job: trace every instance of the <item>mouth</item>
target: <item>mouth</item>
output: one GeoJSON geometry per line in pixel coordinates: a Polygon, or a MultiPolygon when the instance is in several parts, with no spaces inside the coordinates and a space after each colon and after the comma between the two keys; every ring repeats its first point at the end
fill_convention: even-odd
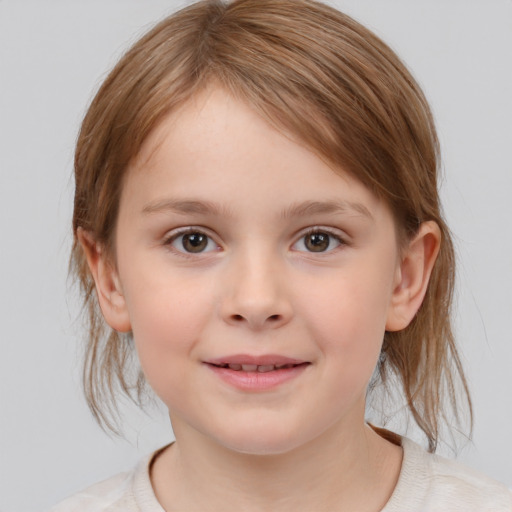
{"type": "Polygon", "coordinates": [[[235,354],[205,361],[208,364],[220,368],[229,369],[234,371],[253,372],[265,373],[267,372],[286,369],[310,364],[310,362],[294,358],[273,354],[255,356],[244,354],[235,354]]]}
{"type": "Polygon", "coordinates": [[[242,355],[233,355],[216,359],[205,361],[206,365],[219,377],[226,383],[244,392],[258,392],[275,389],[287,382],[295,379],[304,373],[305,369],[313,363],[277,355],[256,356],[242,355]]]}
{"type": "Polygon", "coordinates": [[[220,368],[228,369],[236,371],[251,372],[265,373],[278,370],[285,370],[300,366],[303,366],[311,364],[308,362],[302,362],[304,363],[291,364],[293,363],[281,364],[268,364],[264,365],[248,364],[226,363],[222,363],[218,364],[208,363],[215,367],[220,368]]]}

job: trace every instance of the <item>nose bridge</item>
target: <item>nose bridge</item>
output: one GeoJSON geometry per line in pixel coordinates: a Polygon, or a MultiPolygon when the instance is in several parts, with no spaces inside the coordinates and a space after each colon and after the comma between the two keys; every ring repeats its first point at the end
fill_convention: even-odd
{"type": "Polygon", "coordinates": [[[292,313],[290,300],[286,284],[284,263],[273,248],[257,244],[248,244],[233,254],[226,271],[225,292],[222,303],[222,313],[224,320],[232,324],[246,324],[253,329],[258,329],[281,326],[289,321],[292,313]]]}

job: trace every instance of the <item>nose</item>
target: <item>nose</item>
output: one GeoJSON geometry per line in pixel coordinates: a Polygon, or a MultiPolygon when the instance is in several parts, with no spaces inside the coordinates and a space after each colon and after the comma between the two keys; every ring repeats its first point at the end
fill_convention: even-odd
{"type": "Polygon", "coordinates": [[[225,278],[222,284],[223,290],[220,308],[223,320],[231,325],[240,326],[245,326],[253,330],[275,329],[288,323],[294,314],[283,269],[270,258],[254,254],[247,257],[242,257],[232,264],[226,273],[225,278]]]}

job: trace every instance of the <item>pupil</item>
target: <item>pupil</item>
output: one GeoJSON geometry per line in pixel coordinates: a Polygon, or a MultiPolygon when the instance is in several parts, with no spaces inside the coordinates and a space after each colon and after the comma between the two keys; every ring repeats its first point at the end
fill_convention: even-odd
{"type": "Polygon", "coordinates": [[[189,252],[197,253],[202,251],[207,245],[207,236],[203,234],[199,233],[190,233],[192,234],[187,234],[183,236],[183,245],[185,249],[189,252]]]}
{"type": "Polygon", "coordinates": [[[313,233],[307,237],[306,242],[307,249],[313,252],[323,252],[328,248],[329,244],[329,235],[325,233],[313,233]]]}

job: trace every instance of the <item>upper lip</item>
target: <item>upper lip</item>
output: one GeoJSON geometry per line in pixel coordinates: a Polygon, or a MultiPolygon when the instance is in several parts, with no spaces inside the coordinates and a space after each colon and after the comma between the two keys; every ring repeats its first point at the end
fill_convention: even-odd
{"type": "Polygon", "coordinates": [[[259,355],[258,356],[245,354],[235,354],[206,360],[205,363],[215,365],[235,364],[242,365],[252,365],[263,366],[272,365],[276,366],[287,365],[296,365],[306,363],[307,361],[275,354],[259,355]]]}

